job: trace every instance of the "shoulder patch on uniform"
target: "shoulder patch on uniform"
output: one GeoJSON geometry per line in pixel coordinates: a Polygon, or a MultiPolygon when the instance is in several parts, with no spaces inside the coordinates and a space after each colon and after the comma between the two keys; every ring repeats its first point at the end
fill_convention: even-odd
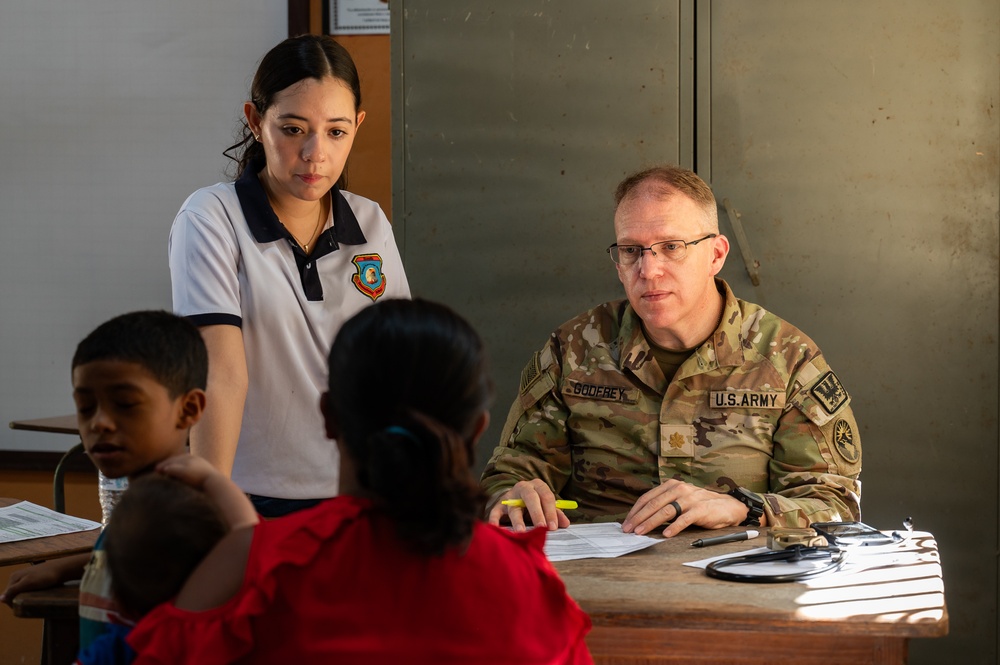
{"type": "Polygon", "coordinates": [[[860,452],[855,439],[855,434],[851,425],[847,420],[842,418],[835,422],[833,430],[833,437],[836,449],[841,456],[847,461],[851,463],[856,463],[860,457],[860,452]]]}
{"type": "Polygon", "coordinates": [[[531,359],[522,371],[520,379],[519,391],[520,395],[526,393],[541,374],[540,352],[535,352],[531,359]]]}
{"type": "Polygon", "coordinates": [[[832,415],[845,405],[848,399],[848,394],[833,371],[829,371],[811,388],[810,392],[816,400],[828,414],[832,415]]]}

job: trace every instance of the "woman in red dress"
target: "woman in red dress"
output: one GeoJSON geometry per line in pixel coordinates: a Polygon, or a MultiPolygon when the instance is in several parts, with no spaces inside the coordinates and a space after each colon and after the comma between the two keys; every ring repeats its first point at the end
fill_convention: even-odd
{"type": "Polygon", "coordinates": [[[503,663],[591,663],[584,639],[591,622],[570,597],[543,553],[544,529],[517,535],[482,522],[484,498],[471,471],[475,443],[487,425],[492,389],[482,342],[470,325],[447,307],[426,301],[383,300],[359,312],[341,328],[329,357],[330,389],[320,400],[328,437],[335,440],[341,455],[340,495],[316,507],[229,534],[195,571],[174,603],[163,604],[140,621],[129,640],[139,654],[138,663],[503,663]]]}

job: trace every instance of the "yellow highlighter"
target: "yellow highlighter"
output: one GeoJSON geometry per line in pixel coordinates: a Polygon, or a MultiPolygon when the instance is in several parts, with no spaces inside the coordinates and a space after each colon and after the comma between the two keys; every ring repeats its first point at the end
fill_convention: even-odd
{"type": "MultiPolygon", "coordinates": [[[[576,509],[578,505],[576,501],[566,500],[558,500],[554,503],[556,508],[562,510],[569,510],[576,509]]],[[[509,500],[503,500],[501,503],[506,506],[524,508],[525,506],[523,500],[517,499],[513,499],[509,500]]]]}

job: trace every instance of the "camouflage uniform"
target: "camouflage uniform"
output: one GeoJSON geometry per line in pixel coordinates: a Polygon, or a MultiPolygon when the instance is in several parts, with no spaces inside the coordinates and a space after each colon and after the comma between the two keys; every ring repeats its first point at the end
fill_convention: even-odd
{"type": "Polygon", "coordinates": [[[809,522],[860,519],[861,442],[846,392],[813,341],[796,328],[754,304],[737,299],[722,279],[716,282],[726,301],[720,327],[683,363],[669,384],[653,357],[640,320],[627,301],[611,301],[562,325],[523,370],[519,393],[511,409],[500,442],[483,474],[482,485],[493,500],[520,480],[543,479],[560,498],[578,501],[580,509],[567,512],[572,521],[622,521],[640,495],[671,478],[723,493],[740,486],[764,495],[768,524],[775,526],[807,526],[809,522]]]}

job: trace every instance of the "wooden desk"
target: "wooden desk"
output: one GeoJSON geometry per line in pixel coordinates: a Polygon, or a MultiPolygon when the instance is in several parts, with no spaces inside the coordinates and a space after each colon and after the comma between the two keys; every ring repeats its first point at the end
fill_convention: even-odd
{"type": "MultiPolygon", "coordinates": [[[[72,661],[77,651],[79,628],[77,612],[79,590],[78,586],[61,586],[55,588],[19,594],[13,601],[13,615],[22,618],[41,618],[45,620],[43,635],[43,663],[67,663],[72,661]]],[[[20,541],[0,543],[0,566],[39,562],[70,555],[90,552],[101,530],[96,528],[90,531],[56,535],[20,541]]],[[[18,503],[18,499],[0,498],[0,508],[18,503]]]]}
{"type": "Polygon", "coordinates": [[[22,593],[15,597],[12,608],[14,616],[21,618],[44,619],[43,636],[42,659],[43,665],[62,665],[73,662],[79,649],[79,627],[80,623],[78,611],[79,597],[79,586],[75,584],[22,593]]]}
{"type": "Polygon", "coordinates": [[[861,575],[846,584],[822,577],[802,583],[763,584],[727,582],[707,577],[702,570],[680,564],[766,545],[765,539],[692,549],[689,544],[706,532],[692,530],[642,551],[614,559],[589,559],[554,563],[571,595],[590,616],[594,627],[587,641],[596,663],[616,664],[635,663],[738,663],[743,665],[787,662],[818,665],[905,664],[909,638],[944,636],[949,628],[937,545],[931,537],[914,538],[908,546],[919,553],[919,564],[890,566],[861,575]]]}
{"type": "MultiPolygon", "coordinates": [[[[53,507],[58,512],[65,512],[65,496],[64,479],[67,471],[96,470],[91,460],[85,454],[82,440],[62,454],[58,454],[58,461],[54,464],[53,479],[53,507]]],[[[10,421],[9,428],[19,430],[71,435],[80,439],[77,418],[74,414],[29,420],[10,421]]],[[[39,461],[40,457],[54,455],[51,453],[36,453],[30,457],[35,460],[35,464],[44,463],[39,461]]]]}
{"type": "Polygon", "coordinates": [[[27,420],[10,421],[9,425],[10,429],[74,435],[79,436],[77,420],[76,415],[66,415],[27,420]]]}
{"type": "MultiPolygon", "coordinates": [[[[101,530],[96,528],[90,531],[56,535],[19,541],[0,543],[0,567],[26,563],[35,563],[47,560],[91,551],[101,530]]],[[[0,507],[4,507],[18,503],[18,499],[4,498],[0,497],[0,507]]]]}

